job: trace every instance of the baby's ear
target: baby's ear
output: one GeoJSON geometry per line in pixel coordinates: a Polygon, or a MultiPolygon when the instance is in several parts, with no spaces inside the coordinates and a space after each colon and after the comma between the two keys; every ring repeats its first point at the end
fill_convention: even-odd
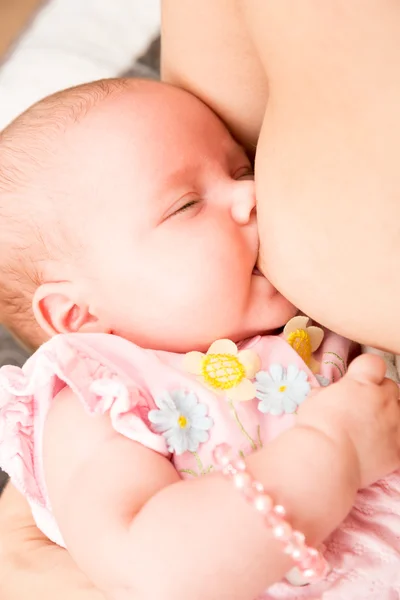
{"type": "Polygon", "coordinates": [[[99,332],[103,330],[97,317],[89,312],[89,306],[76,297],[76,291],[72,283],[63,281],[65,282],[44,283],[37,289],[33,297],[32,306],[35,317],[39,325],[48,335],[53,336],[60,333],[87,332],[99,332]]]}

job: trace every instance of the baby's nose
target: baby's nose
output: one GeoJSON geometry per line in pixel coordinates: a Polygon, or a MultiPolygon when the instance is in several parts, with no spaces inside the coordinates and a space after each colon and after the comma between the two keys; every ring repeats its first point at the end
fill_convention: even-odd
{"type": "Polygon", "coordinates": [[[242,225],[247,225],[253,217],[255,219],[255,198],[254,181],[243,181],[237,183],[237,188],[235,192],[232,204],[232,217],[237,224],[242,225]]]}

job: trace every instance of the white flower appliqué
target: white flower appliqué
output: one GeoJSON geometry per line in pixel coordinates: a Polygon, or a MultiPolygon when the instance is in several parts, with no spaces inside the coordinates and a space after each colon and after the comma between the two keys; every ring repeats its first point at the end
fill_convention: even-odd
{"type": "Polygon", "coordinates": [[[259,371],[256,375],[256,397],[260,401],[257,408],[263,413],[279,416],[285,413],[294,413],[310,392],[311,387],[307,379],[307,373],[294,365],[289,365],[286,370],[281,364],[274,364],[270,366],[268,371],[259,371]]]}
{"type": "Polygon", "coordinates": [[[213,420],[207,414],[208,409],[206,405],[198,402],[197,396],[194,392],[181,390],[174,390],[170,392],[166,392],[161,396],[155,399],[158,409],[149,411],[148,416],[150,421],[154,426],[154,431],[163,434],[166,440],[169,451],[180,455],[187,451],[194,452],[198,450],[200,444],[206,442],[209,438],[208,430],[213,426],[213,420]]]}

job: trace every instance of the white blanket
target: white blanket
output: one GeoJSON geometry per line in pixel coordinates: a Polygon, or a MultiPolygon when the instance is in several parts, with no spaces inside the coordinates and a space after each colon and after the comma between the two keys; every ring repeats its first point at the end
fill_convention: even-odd
{"type": "Polygon", "coordinates": [[[97,79],[116,76],[129,68],[145,50],[160,29],[160,13],[159,0],[51,0],[45,4],[0,70],[0,130],[29,106],[46,95],[73,85],[97,79]]]}

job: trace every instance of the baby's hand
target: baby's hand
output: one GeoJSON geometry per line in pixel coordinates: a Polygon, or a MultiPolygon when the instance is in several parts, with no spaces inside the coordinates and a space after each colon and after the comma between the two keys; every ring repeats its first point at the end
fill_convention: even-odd
{"type": "Polygon", "coordinates": [[[365,355],[359,357],[351,363],[347,374],[341,381],[311,395],[299,409],[297,425],[311,427],[320,431],[326,435],[335,443],[347,446],[346,452],[349,460],[355,460],[358,470],[359,488],[366,487],[400,467],[400,420],[399,387],[392,381],[385,378],[386,365],[379,356],[365,355]]]}

